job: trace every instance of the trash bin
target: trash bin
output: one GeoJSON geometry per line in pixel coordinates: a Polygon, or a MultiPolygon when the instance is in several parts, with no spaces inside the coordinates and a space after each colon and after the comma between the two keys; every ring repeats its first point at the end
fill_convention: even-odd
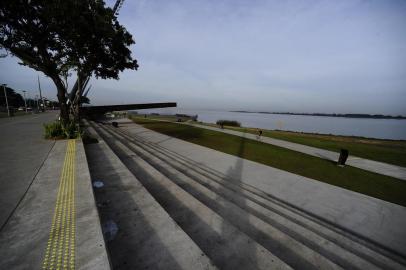
{"type": "Polygon", "coordinates": [[[118,127],[118,122],[112,122],[112,126],[116,128],[118,127]]]}
{"type": "Polygon", "coordinates": [[[345,149],[341,149],[340,151],[340,155],[338,161],[338,165],[340,166],[344,166],[349,154],[349,151],[345,149]]]}

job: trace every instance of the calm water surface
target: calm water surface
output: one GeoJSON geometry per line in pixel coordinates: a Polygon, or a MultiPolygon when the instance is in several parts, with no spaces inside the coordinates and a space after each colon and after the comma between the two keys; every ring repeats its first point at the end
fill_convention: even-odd
{"type": "Polygon", "coordinates": [[[406,140],[406,120],[382,119],[367,119],[332,117],[310,116],[261,114],[257,113],[244,113],[209,110],[199,110],[176,108],[167,108],[165,109],[155,109],[138,111],[141,113],[149,113],[153,112],[163,114],[173,114],[178,113],[192,115],[198,115],[198,120],[203,122],[214,123],[219,119],[234,120],[239,121],[243,126],[267,129],[274,129],[304,132],[341,135],[359,136],[384,139],[399,139],[406,140]]]}

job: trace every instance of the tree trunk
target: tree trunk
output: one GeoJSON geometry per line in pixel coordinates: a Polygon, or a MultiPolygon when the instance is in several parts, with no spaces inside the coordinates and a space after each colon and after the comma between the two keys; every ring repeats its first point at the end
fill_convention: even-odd
{"type": "Polygon", "coordinates": [[[60,111],[60,118],[63,126],[64,126],[69,123],[69,108],[67,103],[65,102],[67,101],[66,96],[66,89],[62,82],[61,82],[59,78],[52,78],[57,88],[57,95],[59,103],[60,111]]]}
{"type": "Polygon", "coordinates": [[[77,86],[76,92],[72,90],[73,95],[74,94],[71,98],[72,103],[71,106],[74,119],[75,123],[79,123],[80,119],[80,107],[82,83],[82,77],[80,72],[78,72],[77,75],[77,80],[75,85],[77,86]]]}
{"type": "Polygon", "coordinates": [[[58,95],[57,95],[59,103],[60,109],[60,116],[62,123],[62,125],[69,123],[69,109],[67,104],[66,103],[66,97],[65,92],[66,94],[66,89],[64,88],[60,89],[59,87],[58,90],[58,95]]]}
{"type": "Polygon", "coordinates": [[[74,115],[74,119],[75,123],[79,123],[80,119],[80,107],[79,102],[76,101],[73,105],[72,103],[74,115]]]}

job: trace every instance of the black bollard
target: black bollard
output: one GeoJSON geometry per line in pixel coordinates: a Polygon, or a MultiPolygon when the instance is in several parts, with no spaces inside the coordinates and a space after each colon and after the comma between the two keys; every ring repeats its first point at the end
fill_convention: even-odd
{"type": "Polygon", "coordinates": [[[338,161],[338,166],[344,166],[349,154],[349,151],[345,149],[341,149],[340,154],[338,161]]]}
{"type": "Polygon", "coordinates": [[[112,122],[112,126],[116,128],[118,127],[118,123],[116,122],[112,122]]]}

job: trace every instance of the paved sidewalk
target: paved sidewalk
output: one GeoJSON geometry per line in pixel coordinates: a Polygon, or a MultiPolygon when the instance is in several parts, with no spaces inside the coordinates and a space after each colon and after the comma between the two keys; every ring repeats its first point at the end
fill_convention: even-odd
{"type": "Polygon", "coordinates": [[[85,153],[81,141],[72,140],[56,142],[29,188],[11,217],[0,232],[0,269],[58,269],[66,267],[70,269],[109,269],[109,264],[94,198],[85,153]]]}
{"type": "Polygon", "coordinates": [[[54,144],[53,140],[45,140],[43,137],[43,123],[50,122],[56,118],[56,113],[52,112],[34,114],[10,118],[1,118],[0,121],[0,211],[0,227],[1,229],[9,217],[28,188],[54,144]]]}
{"type": "Polygon", "coordinates": [[[120,126],[122,129],[147,141],[155,143],[209,168],[225,176],[237,172],[231,176],[245,184],[250,185],[258,189],[317,216],[344,229],[376,242],[405,256],[406,236],[406,208],[401,206],[337,187],[261,164],[250,161],[164,135],[144,128],[138,125],[130,124],[120,126]]]}

